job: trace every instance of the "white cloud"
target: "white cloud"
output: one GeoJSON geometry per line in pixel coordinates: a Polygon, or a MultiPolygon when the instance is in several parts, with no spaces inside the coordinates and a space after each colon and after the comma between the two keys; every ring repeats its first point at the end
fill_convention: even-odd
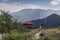
{"type": "Polygon", "coordinates": [[[8,11],[13,12],[20,10],[22,7],[14,5],[13,4],[1,3],[0,6],[0,10],[8,11]]]}
{"type": "Polygon", "coordinates": [[[27,4],[22,6],[26,9],[30,8],[33,9],[45,9],[43,7],[30,4],[27,4]]]}
{"type": "Polygon", "coordinates": [[[60,0],[53,0],[49,3],[52,5],[59,5],[60,4],[60,0]]]}
{"type": "Polygon", "coordinates": [[[12,12],[16,12],[21,10],[24,9],[29,9],[27,8],[34,9],[45,9],[42,7],[30,4],[24,4],[26,5],[19,3],[15,3],[11,4],[5,3],[1,3],[0,6],[0,10],[8,11],[12,12]],[[16,5],[19,4],[21,5],[16,5]]]}

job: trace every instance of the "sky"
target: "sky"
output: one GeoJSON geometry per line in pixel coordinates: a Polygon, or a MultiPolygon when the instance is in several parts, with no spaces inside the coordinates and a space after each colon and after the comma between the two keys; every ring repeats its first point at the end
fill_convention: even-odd
{"type": "Polygon", "coordinates": [[[24,9],[49,9],[56,10],[60,10],[60,0],[0,0],[0,10],[8,11],[12,12],[16,12],[21,10],[24,9]]]}

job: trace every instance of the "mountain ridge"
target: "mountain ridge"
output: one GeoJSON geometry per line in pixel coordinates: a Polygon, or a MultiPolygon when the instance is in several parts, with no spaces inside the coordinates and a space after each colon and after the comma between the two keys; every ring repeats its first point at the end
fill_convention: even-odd
{"type": "Polygon", "coordinates": [[[58,24],[58,22],[59,18],[58,20],[59,15],[53,14],[51,15],[46,18],[42,19],[33,20],[31,21],[35,24],[32,25],[35,25],[35,28],[39,28],[40,27],[40,23],[42,23],[42,28],[57,28],[60,24],[58,24]]]}
{"type": "Polygon", "coordinates": [[[38,9],[23,9],[23,10],[10,14],[20,22],[31,21],[31,20],[42,19],[47,17],[53,14],[59,14],[60,12],[60,11],[50,10],[38,9]]]}

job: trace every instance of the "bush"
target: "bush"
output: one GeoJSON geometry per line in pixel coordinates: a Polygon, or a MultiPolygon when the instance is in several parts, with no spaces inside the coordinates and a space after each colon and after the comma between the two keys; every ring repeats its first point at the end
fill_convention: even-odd
{"type": "Polygon", "coordinates": [[[11,34],[11,35],[4,37],[3,40],[32,40],[31,35],[22,34],[16,35],[18,34],[15,35],[11,34]]]}

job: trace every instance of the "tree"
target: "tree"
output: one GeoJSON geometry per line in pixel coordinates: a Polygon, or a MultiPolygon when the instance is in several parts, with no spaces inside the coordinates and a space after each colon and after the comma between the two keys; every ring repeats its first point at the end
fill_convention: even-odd
{"type": "Polygon", "coordinates": [[[11,33],[11,29],[16,28],[18,26],[17,21],[18,20],[13,20],[13,17],[8,13],[10,12],[6,12],[1,10],[0,21],[0,32],[2,33],[2,38],[4,35],[3,34],[9,33],[10,35],[11,33]]]}
{"type": "Polygon", "coordinates": [[[12,22],[12,16],[7,13],[9,12],[1,11],[0,20],[0,25],[4,30],[1,31],[4,32],[9,32],[12,22]],[[6,29],[5,30],[5,28],[6,28],[6,29]]]}

